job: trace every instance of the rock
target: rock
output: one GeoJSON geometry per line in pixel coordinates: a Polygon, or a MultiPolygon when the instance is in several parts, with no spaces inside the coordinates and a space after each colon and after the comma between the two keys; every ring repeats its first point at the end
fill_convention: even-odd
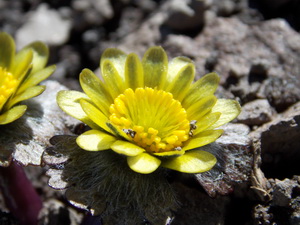
{"type": "Polygon", "coordinates": [[[259,141],[261,142],[262,162],[262,169],[266,174],[267,177],[283,178],[287,176],[295,175],[300,173],[299,166],[300,154],[299,150],[300,148],[300,144],[299,140],[300,136],[300,102],[295,104],[283,113],[278,114],[272,121],[265,124],[254,131],[250,133],[250,137],[254,142],[259,141]]]}
{"type": "Polygon", "coordinates": [[[71,21],[67,19],[62,17],[56,10],[50,9],[47,4],[41,4],[36,11],[29,12],[29,17],[26,23],[24,23],[22,27],[17,31],[16,36],[16,40],[17,46],[22,47],[31,42],[38,40],[42,41],[50,45],[61,45],[65,43],[69,38],[71,27],[71,21]]]}
{"type": "Polygon", "coordinates": [[[210,152],[216,156],[217,160],[217,164],[210,170],[204,173],[195,174],[195,176],[198,181],[203,187],[208,194],[212,197],[216,197],[218,194],[223,195],[229,194],[234,190],[234,186],[238,183],[246,182],[249,180],[252,167],[253,157],[252,153],[250,149],[251,144],[248,136],[249,132],[248,126],[241,124],[233,124],[229,123],[229,124],[223,126],[224,134],[214,143],[202,147],[203,150],[210,152]]]}
{"type": "Polygon", "coordinates": [[[242,110],[240,114],[237,119],[240,122],[249,125],[260,125],[265,123],[271,121],[272,115],[274,110],[272,108],[269,103],[266,99],[258,99],[260,100],[255,100],[247,103],[243,105],[242,110]]]}
{"type": "Polygon", "coordinates": [[[298,77],[287,77],[283,78],[271,77],[270,78],[264,81],[261,86],[259,90],[259,95],[264,97],[267,98],[271,105],[275,107],[278,112],[281,112],[286,109],[290,106],[298,101],[299,101],[300,97],[299,85],[300,85],[299,79],[296,78],[298,77]]]}
{"type": "Polygon", "coordinates": [[[276,99],[280,98],[282,103],[289,96],[286,107],[300,100],[300,89],[298,88],[300,84],[299,74],[300,68],[300,56],[296,52],[300,52],[300,37],[283,19],[272,20],[249,26],[234,18],[216,18],[206,25],[201,33],[194,40],[194,49],[199,49],[199,51],[192,51],[195,62],[199,69],[199,74],[204,74],[213,70],[221,75],[221,84],[229,86],[233,80],[234,94],[241,98],[244,103],[257,98],[265,98],[269,100],[268,93],[272,93],[272,91],[266,92],[259,91],[261,83],[268,79],[277,79],[284,80],[287,84],[280,88],[281,92],[276,99]],[[216,59],[211,63],[207,63],[212,57],[216,59]]]}
{"type": "Polygon", "coordinates": [[[277,180],[273,181],[272,192],[271,191],[272,199],[264,205],[258,204],[254,209],[255,224],[259,225],[260,224],[285,224],[298,225],[300,220],[299,219],[299,212],[300,206],[299,202],[300,198],[300,189],[299,176],[295,176],[291,179],[277,180]]]}
{"type": "Polygon", "coordinates": [[[227,208],[229,201],[230,201],[228,197],[220,197],[213,199],[206,194],[194,188],[190,188],[183,185],[179,183],[173,184],[177,193],[178,191],[179,200],[182,206],[182,208],[177,212],[175,217],[171,224],[171,225],[194,224],[217,225],[215,224],[224,225],[226,208],[227,208]]]}
{"type": "Polygon", "coordinates": [[[270,206],[266,206],[259,204],[255,206],[253,212],[254,210],[254,223],[255,225],[266,224],[271,224],[272,219],[274,214],[270,213],[270,206]]]}
{"type": "Polygon", "coordinates": [[[275,180],[275,185],[273,188],[273,194],[272,192],[273,197],[272,201],[272,205],[277,206],[285,207],[289,207],[291,203],[293,192],[297,187],[300,188],[300,187],[296,180],[284,179],[283,181],[277,180],[275,180]]]}
{"type": "Polygon", "coordinates": [[[189,0],[173,0],[169,2],[168,17],[166,21],[165,20],[165,25],[172,29],[180,31],[184,31],[196,29],[200,29],[204,24],[205,1],[189,0]]]}

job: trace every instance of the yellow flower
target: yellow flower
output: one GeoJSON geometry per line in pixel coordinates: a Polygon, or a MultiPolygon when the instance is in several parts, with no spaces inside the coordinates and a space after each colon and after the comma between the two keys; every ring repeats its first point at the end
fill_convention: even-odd
{"type": "Polygon", "coordinates": [[[15,44],[13,38],[5,32],[0,32],[0,125],[6,124],[14,121],[19,118],[25,113],[27,106],[25,105],[15,105],[18,103],[41,94],[45,88],[44,86],[37,86],[37,84],[52,74],[55,69],[55,66],[51,66],[44,68],[48,59],[48,49],[42,42],[36,42],[32,43],[16,53],[15,50],[15,44]]]}
{"type": "Polygon", "coordinates": [[[216,158],[210,153],[200,150],[199,147],[212,143],[221,135],[223,131],[214,129],[236,118],[240,111],[240,105],[234,100],[218,99],[213,95],[218,86],[219,78],[216,73],[210,73],[193,83],[195,72],[194,64],[190,59],[183,57],[177,57],[169,62],[165,51],[160,47],[151,47],[146,52],[141,62],[136,54],[132,53],[128,55],[117,49],[108,49],[103,53],[100,64],[102,77],[102,81],[90,70],[84,69],[80,75],[80,84],[86,94],[75,91],[60,91],[57,97],[58,104],[65,112],[89,125],[92,129],[78,136],[76,142],[83,149],[89,151],[99,151],[111,149],[115,152],[126,156],[129,167],[136,172],[145,174],[152,173],[160,166],[187,173],[195,173],[204,172],[211,169],[216,164],[216,158]]]}

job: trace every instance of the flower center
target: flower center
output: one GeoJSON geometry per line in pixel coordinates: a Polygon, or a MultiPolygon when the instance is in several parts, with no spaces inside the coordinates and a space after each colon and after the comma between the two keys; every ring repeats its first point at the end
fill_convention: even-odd
{"type": "Polygon", "coordinates": [[[16,78],[9,72],[4,68],[0,67],[0,110],[2,109],[7,100],[13,93],[16,88],[18,83],[16,78]]]}
{"type": "Polygon", "coordinates": [[[110,120],[113,125],[123,131],[128,136],[129,140],[144,148],[148,152],[152,153],[163,152],[174,150],[180,150],[183,142],[189,139],[190,123],[187,118],[186,110],[182,107],[180,102],[174,99],[171,93],[146,87],[147,88],[138,88],[134,91],[130,88],[127,89],[114,100],[114,104],[111,104],[110,109],[110,120]]]}

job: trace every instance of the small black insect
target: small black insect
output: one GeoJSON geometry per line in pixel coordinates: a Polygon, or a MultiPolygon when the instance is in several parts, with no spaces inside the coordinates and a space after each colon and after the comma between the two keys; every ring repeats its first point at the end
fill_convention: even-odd
{"type": "Polygon", "coordinates": [[[134,138],[136,134],[136,131],[135,131],[131,129],[122,129],[124,132],[132,138],[134,138]]]}
{"type": "Polygon", "coordinates": [[[194,130],[198,129],[197,128],[197,124],[196,126],[197,121],[195,120],[191,120],[190,123],[190,127],[189,136],[192,137],[193,135],[194,130]]]}

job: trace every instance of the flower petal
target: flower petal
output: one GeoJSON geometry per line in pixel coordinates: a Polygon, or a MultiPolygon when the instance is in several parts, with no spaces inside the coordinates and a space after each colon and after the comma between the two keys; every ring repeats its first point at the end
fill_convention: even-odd
{"type": "Polygon", "coordinates": [[[91,99],[104,114],[104,115],[108,116],[109,114],[109,107],[110,105],[113,101],[109,95],[101,80],[91,71],[89,69],[85,69],[81,72],[80,77],[80,82],[81,86],[84,91],[91,99]]]}
{"type": "Polygon", "coordinates": [[[27,89],[22,93],[18,95],[13,97],[8,103],[8,104],[4,107],[8,109],[10,108],[19,102],[32,98],[39,95],[44,91],[46,87],[44,86],[35,86],[27,89]]]}
{"type": "Polygon", "coordinates": [[[183,107],[186,108],[191,105],[192,105],[200,99],[205,97],[209,95],[213,95],[216,90],[217,89],[220,78],[219,77],[216,73],[209,73],[204,76],[193,84],[188,92],[182,102],[183,107]]]}
{"type": "Polygon", "coordinates": [[[182,68],[191,63],[193,63],[193,61],[186,57],[180,56],[172,59],[169,63],[167,76],[166,81],[166,87],[165,85],[166,89],[168,85],[173,82],[173,81],[178,74],[182,69],[182,68]]]}
{"type": "Polygon", "coordinates": [[[125,67],[125,82],[126,88],[131,88],[134,90],[139,87],[143,87],[144,85],[144,77],[142,64],[140,60],[136,54],[133,53],[128,55],[126,60],[125,67]]]}
{"type": "Polygon", "coordinates": [[[116,152],[116,153],[121,154],[128,156],[136,156],[146,151],[144,149],[134,144],[127,141],[124,141],[118,140],[111,145],[111,149],[116,152]]]}
{"type": "Polygon", "coordinates": [[[210,95],[208,96],[207,96],[194,103],[194,104],[187,108],[186,109],[187,114],[189,119],[193,120],[195,119],[196,121],[199,117],[200,118],[210,111],[217,101],[217,99],[214,95],[210,95]]]}
{"type": "Polygon", "coordinates": [[[16,77],[17,77],[19,81],[22,81],[26,74],[27,75],[28,75],[28,71],[31,66],[32,66],[33,52],[31,49],[26,49],[28,50],[24,50],[17,53],[14,60],[12,70],[11,68],[11,73],[16,77]]]}
{"type": "Polygon", "coordinates": [[[127,157],[127,162],[129,166],[133,171],[144,174],[148,174],[153,172],[160,166],[161,162],[160,160],[155,157],[150,155],[147,153],[142,153],[136,156],[131,156],[127,157]]]}
{"type": "Polygon", "coordinates": [[[24,50],[31,49],[33,52],[32,70],[31,72],[32,74],[42,69],[46,66],[48,60],[49,54],[49,50],[47,46],[43,43],[39,41],[35,42],[34,42],[24,47],[24,50]]]}
{"type": "Polygon", "coordinates": [[[90,101],[90,100],[86,94],[76,91],[59,91],[57,95],[57,103],[61,109],[67,113],[69,115],[81,121],[91,127],[97,129],[98,127],[87,115],[83,110],[80,104],[80,100],[84,99],[85,100],[90,101]]]}
{"type": "Polygon", "coordinates": [[[195,69],[194,65],[191,63],[185,66],[179,71],[178,72],[177,76],[175,76],[173,80],[166,89],[166,91],[170,92],[173,94],[174,98],[180,101],[184,98],[185,95],[188,91],[190,87],[190,85],[194,79],[195,69]]]}
{"type": "Polygon", "coordinates": [[[118,49],[114,48],[107,48],[103,53],[101,57],[100,64],[101,72],[103,75],[103,63],[108,60],[109,61],[113,64],[118,73],[121,77],[124,82],[125,79],[124,74],[124,67],[127,55],[122,51],[118,49]]]}
{"type": "Polygon", "coordinates": [[[106,85],[107,89],[113,98],[115,98],[122,93],[125,89],[125,85],[124,81],[120,75],[114,64],[109,60],[105,60],[102,62],[102,66],[101,68],[102,72],[102,76],[105,82],[105,87],[106,85]]]}
{"type": "Polygon", "coordinates": [[[193,149],[209,144],[213,142],[220,137],[223,132],[223,130],[206,130],[196,135],[189,139],[190,140],[186,142],[184,147],[183,148],[185,151],[193,149]]]}
{"type": "Polygon", "coordinates": [[[217,112],[215,113],[208,113],[208,114],[204,116],[199,119],[195,118],[195,119],[197,122],[197,127],[193,134],[196,135],[201,132],[205,130],[213,124],[220,118],[221,114],[222,113],[217,112]]]}
{"type": "Polygon", "coordinates": [[[10,123],[16,120],[22,116],[25,112],[27,108],[27,106],[25,105],[20,105],[15,107],[14,107],[4,113],[0,115],[0,124],[2,125],[10,123]]]}
{"type": "Polygon", "coordinates": [[[185,152],[182,148],[181,150],[167,151],[165,152],[153,153],[153,155],[158,156],[164,157],[165,156],[179,156],[184,154],[185,152]]]}
{"type": "Polygon", "coordinates": [[[110,147],[116,140],[116,138],[115,137],[108,134],[100,131],[98,130],[90,130],[88,131],[87,131],[77,137],[76,142],[78,145],[80,147],[85,150],[92,151],[97,151],[110,149],[110,147]]]}
{"type": "Polygon", "coordinates": [[[108,122],[108,118],[97,108],[94,105],[87,101],[83,99],[81,101],[80,99],[80,104],[83,110],[87,115],[90,119],[103,129],[108,132],[110,133],[112,132],[109,127],[108,127],[106,123],[108,122]]]}
{"type": "Polygon", "coordinates": [[[21,93],[22,92],[28,88],[34,86],[38,84],[42,81],[48,78],[55,70],[56,66],[54,65],[50,66],[49,66],[41,70],[40,70],[33,74],[31,74],[25,78],[25,79],[21,84],[21,85],[18,89],[17,94],[21,93]]]}
{"type": "Polygon", "coordinates": [[[0,67],[6,68],[6,69],[10,71],[14,59],[15,51],[15,44],[13,38],[8,34],[4,32],[0,32],[0,67]]]}
{"type": "Polygon", "coordinates": [[[162,166],[167,168],[186,173],[201,173],[209,170],[215,165],[217,161],[214,155],[205,151],[198,150],[194,150],[188,152],[181,156],[172,158],[167,160],[162,163],[162,166]]]}
{"type": "Polygon", "coordinates": [[[235,100],[227,99],[218,99],[216,103],[212,109],[212,113],[216,112],[220,112],[221,114],[221,115],[218,121],[212,125],[209,129],[213,129],[223,125],[231,121],[237,117],[241,111],[241,107],[239,103],[235,100]]]}
{"type": "Polygon", "coordinates": [[[168,69],[168,58],[165,52],[161,47],[156,46],[148,49],[144,55],[142,61],[144,73],[144,84],[145,86],[153,88],[158,87],[159,89],[164,87],[166,79],[166,77],[168,69]]]}

